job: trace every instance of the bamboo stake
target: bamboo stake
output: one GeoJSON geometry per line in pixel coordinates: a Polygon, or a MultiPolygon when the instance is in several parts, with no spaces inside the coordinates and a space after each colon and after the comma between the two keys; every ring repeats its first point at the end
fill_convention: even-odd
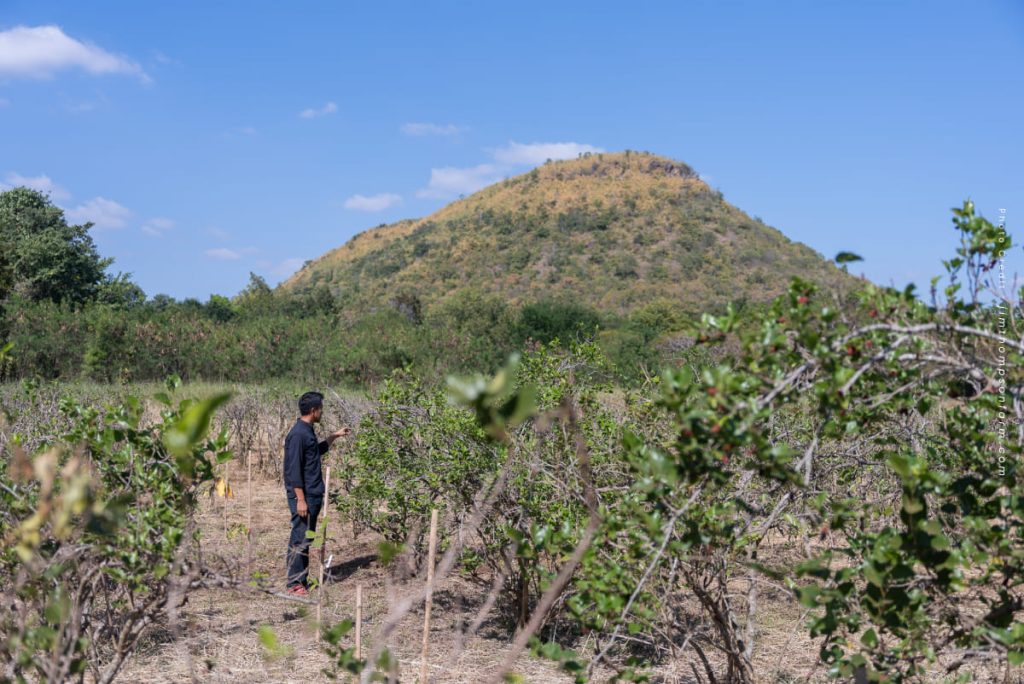
{"type": "Polygon", "coordinates": [[[438,513],[437,509],[433,509],[431,515],[427,570],[427,585],[425,603],[424,623],[419,683],[427,684],[428,660],[428,653],[430,621],[434,575],[438,513]]]}
{"type": "MultiPolygon", "coordinates": [[[[319,642],[320,636],[322,613],[322,607],[324,592],[324,580],[326,551],[327,535],[327,507],[325,504],[324,509],[324,517],[321,529],[323,537],[323,542],[320,548],[319,559],[319,577],[316,620],[317,624],[317,641],[319,642]]],[[[330,466],[326,467],[325,488],[324,503],[329,502],[330,473],[331,471],[330,466]]]]}
{"type": "Polygon", "coordinates": [[[362,585],[357,583],[356,590],[355,627],[355,659],[361,658],[361,634],[362,612],[362,585]]]}

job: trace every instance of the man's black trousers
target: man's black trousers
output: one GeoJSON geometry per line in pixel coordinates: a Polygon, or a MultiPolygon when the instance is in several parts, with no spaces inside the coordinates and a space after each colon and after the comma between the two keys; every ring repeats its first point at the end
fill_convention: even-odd
{"type": "Polygon", "coordinates": [[[287,497],[291,515],[291,531],[286,559],[287,573],[287,586],[307,585],[309,558],[309,548],[312,540],[307,538],[306,531],[316,531],[316,523],[323,504],[323,497],[318,495],[306,495],[305,499],[307,504],[308,512],[308,517],[302,517],[297,514],[297,500],[294,491],[287,491],[287,497]]]}

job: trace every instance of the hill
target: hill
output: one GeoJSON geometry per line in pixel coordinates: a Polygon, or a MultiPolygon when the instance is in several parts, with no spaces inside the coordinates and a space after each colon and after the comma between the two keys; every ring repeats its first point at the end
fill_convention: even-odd
{"type": "Polygon", "coordinates": [[[738,299],[765,301],[781,293],[794,274],[818,282],[833,282],[846,276],[818,253],[729,204],[685,163],[650,154],[628,152],[590,155],[567,161],[550,162],[529,172],[495,184],[423,218],[374,227],[307,264],[281,286],[285,290],[304,292],[325,286],[360,309],[376,307],[415,294],[426,308],[466,288],[500,295],[512,302],[567,298],[603,311],[623,314],[655,299],[669,299],[687,310],[710,309],[738,299]]]}

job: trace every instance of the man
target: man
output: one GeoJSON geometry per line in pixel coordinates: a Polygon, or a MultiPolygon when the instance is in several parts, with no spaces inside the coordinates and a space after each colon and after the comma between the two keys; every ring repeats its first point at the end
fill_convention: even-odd
{"type": "Polygon", "coordinates": [[[291,512],[291,531],[286,562],[289,594],[304,596],[308,594],[307,585],[310,541],[307,537],[307,531],[315,531],[318,516],[324,503],[325,487],[322,475],[321,458],[336,439],[350,435],[351,429],[345,427],[331,434],[324,441],[318,441],[313,426],[320,421],[323,413],[323,395],[317,392],[307,392],[299,398],[300,417],[286,437],[284,449],[284,479],[289,507],[291,512]]]}

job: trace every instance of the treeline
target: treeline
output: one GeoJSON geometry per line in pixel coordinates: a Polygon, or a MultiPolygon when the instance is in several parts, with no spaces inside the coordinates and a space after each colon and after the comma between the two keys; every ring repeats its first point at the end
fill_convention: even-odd
{"type": "Polygon", "coordinates": [[[214,294],[205,302],[159,295],[150,298],[125,274],[110,275],[112,260],[100,256],[88,231],[92,224],[71,225],[46,195],[26,187],[0,193],[0,338],[14,345],[0,372],[0,378],[89,379],[105,382],[159,380],[175,373],[185,379],[257,382],[280,378],[361,385],[376,383],[396,368],[411,367],[424,377],[439,377],[446,372],[498,368],[511,352],[557,339],[567,344],[582,338],[596,338],[623,381],[632,381],[688,348],[681,332],[691,323],[675,302],[653,301],[625,317],[606,314],[568,300],[548,300],[519,305],[471,287],[460,288],[440,304],[425,309],[415,294],[402,290],[373,310],[354,310],[322,288],[295,295],[272,289],[262,278],[252,274],[249,285],[234,298],[214,294]]]}
{"type": "Polygon", "coordinates": [[[94,301],[78,304],[9,296],[4,305],[4,338],[14,345],[3,369],[4,380],[32,377],[51,379],[90,379],[104,382],[158,380],[174,373],[187,380],[223,380],[255,382],[284,378],[356,385],[374,384],[398,368],[411,367],[422,376],[442,377],[444,373],[499,366],[511,352],[539,343],[597,338],[623,382],[641,379],[646,368],[656,368],[664,358],[687,350],[683,329],[687,322],[667,302],[655,302],[625,318],[602,317],[599,312],[571,302],[545,301],[518,306],[489,295],[462,290],[447,301],[426,311],[415,301],[404,299],[367,313],[349,314],[340,302],[323,295],[295,296],[274,291],[256,275],[249,286],[234,299],[214,295],[206,302],[158,297],[129,304],[94,301]]]}

